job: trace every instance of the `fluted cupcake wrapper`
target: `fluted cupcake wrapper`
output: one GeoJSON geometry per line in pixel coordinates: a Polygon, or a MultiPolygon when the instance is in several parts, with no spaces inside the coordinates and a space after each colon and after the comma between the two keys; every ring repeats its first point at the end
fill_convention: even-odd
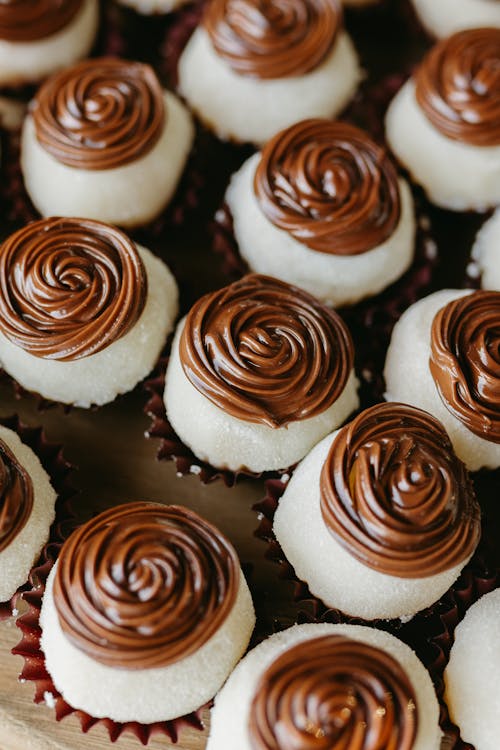
{"type": "Polygon", "coordinates": [[[169,358],[165,355],[159,360],[153,373],[144,383],[144,387],[149,397],[143,411],[151,418],[151,424],[145,434],[147,438],[159,439],[159,446],[157,450],[157,460],[174,461],[178,476],[197,475],[203,484],[208,484],[219,479],[228,487],[233,487],[239,478],[251,478],[274,477],[288,474],[288,468],[278,472],[254,473],[247,470],[233,471],[226,469],[219,469],[199,459],[180,439],[167,419],[163,397],[165,385],[165,376],[169,358]]]}
{"type": "Polygon", "coordinates": [[[481,596],[500,586],[500,569],[495,530],[483,519],[483,532],[481,541],[474,555],[452,587],[435,603],[423,611],[418,613],[408,622],[397,620],[386,620],[366,621],[346,615],[340,611],[327,606],[310,592],[306,583],[298,579],[292,566],[286,559],[274,535],[272,526],[275,512],[287,483],[281,480],[268,480],[265,484],[266,495],[254,507],[259,519],[259,525],[254,534],[268,545],[264,556],[278,565],[280,577],[292,583],[292,600],[300,607],[297,622],[320,622],[360,624],[375,626],[392,633],[412,647],[431,674],[440,704],[440,724],[450,743],[446,750],[475,750],[461,740],[458,728],[451,722],[443,696],[444,692],[443,673],[449,657],[455,627],[460,622],[468,608],[481,596]]]}
{"type": "Polygon", "coordinates": [[[82,732],[86,733],[95,726],[102,726],[107,733],[111,742],[116,742],[124,733],[133,734],[141,744],[145,745],[156,735],[162,735],[174,744],[178,741],[181,731],[187,727],[200,731],[204,730],[202,712],[209,704],[192,713],[169,721],[144,724],[135,721],[120,723],[107,718],[101,719],[93,717],[81,710],[76,709],[67,703],[55,687],[51,677],[45,666],[45,658],[40,646],[41,632],[39,621],[41,606],[47,578],[58,556],[61,547],[68,533],[62,533],[58,542],[51,543],[45,548],[43,562],[33,570],[30,576],[31,589],[22,593],[22,600],[27,606],[27,612],[18,618],[16,623],[22,634],[21,640],[12,650],[13,654],[23,657],[24,665],[19,680],[33,682],[35,691],[34,702],[38,704],[44,703],[54,708],[56,721],[60,721],[66,717],[73,714],[78,718],[82,732]]]}
{"type": "Polygon", "coordinates": [[[73,528],[75,516],[72,504],[76,492],[71,483],[72,478],[75,468],[65,459],[62,446],[57,443],[50,442],[41,427],[32,428],[20,421],[16,414],[8,417],[0,418],[0,424],[12,430],[18,435],[22,442],[29,446],[38,457],[43,467],[48,474],[52,485],[57,494],[57,498],[55,507],[56,515],[50,530],[48,540],[29,575],[27,583],[18,590],[8,602],[0,602],[0,620],[6,619],[16,612],[19,599],[23,592],[37,585],[37,571],[51,559],[51,552],[53,545],[58,545],[73,528]]]}

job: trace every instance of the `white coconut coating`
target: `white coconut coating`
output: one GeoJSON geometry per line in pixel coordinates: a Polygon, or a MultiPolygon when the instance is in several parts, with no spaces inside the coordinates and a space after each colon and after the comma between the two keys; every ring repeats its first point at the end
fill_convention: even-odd
{"type": "Polygon", "coordinates": [[[83,0],[82,6],[70,22],[63,28],[47,37],[27,42],[13,42],[0,39],[0,86],[15,86],[37,82],[60,69],[66,67],[87,56],[92,46],[97,30],[99,12],[97,0],[83,0]]]}
{"type": "Polygon", "coordinates": [[[411,0],[420,20],[429,33],[437,37],[446,37],[457,31],[469,28],[492,27],[500,28],[500,7],[497,0],[411,0]]]}
{"type": "Polygon", "coordinates": [[[409,171],[416,182],[422,185],[431,201],[439,206],[457,211],[468,210],[482,211],[500,203],[500,146],[476,146],[447,138],[436,129],[421,110],[416,100],[414,83],[411,79],[399,91],[390,104],[386,117],[386,134],[390,147],[399,160],[409,171]]]}
{"type": "Polygon", "coordinates": [[[274,519],[274,533],[287,559],[293,567],[298,578],[307,583],[311,592],[329,606],[340,610],[346,614],[368,620],[377,619],[408,618],[437,601],[450,587],[458,577],[470,556],[458,565],[444,572],[425,578],[402,578],[385,574],[363,564],[338,543],[323,521],[320,504],[320,473],[337,431],[321,441],[297,467],[280,500],[274,519]]]}
{"type": "Polygon", "coordinates": [[[176,10],[180,7],[186,4],[190,0],[118,0],[120,4],[130,7],[139,13],[146,15],[166,14],[176,10]]]}
{"type": "Polygon", "coordinates": [[[500,291],[500,208],[493,215],[482,227],[477,236],[472,251],[472,258],[478,265],[481,275],[481,285],[484,289],[500,291]]]}
{"type": "Polygon", "coordinates": [[[455,631],[455,640],[451,650],[449,662],[444,673],[445,687],[445,698],[452,720],[459,726],[462,739],[474,746],[475,750],[497,750],[500,734],[500,588],[478,600],[466,613],[464,618],[455,631]]]}
{"type": "Polygon", "coordinates": [[[189,41],[179,60],[178,74],[179,78],[178,89],[199,118],[222,139],[253,143],[262,145],[280,130],[296,122],[309,117],[334,117],[344,108],[354,94],[362,76],[355,48],[348,35],[341,30],[331,51],[322,63],[309,73],[301,76],[278,79],[256,79],[236,74],[225,61],[216,54],[206,30],[199,26],[189,41]]]}
{"type": "Polygon", "coordinates": [[[323,436],[344,422],[360,403],[357,394],[358,381],[352,369],[344,389],[336,401],[325,411],[315,416],[290,423],[286,427],[273,428],[263,424],[247,422],[226,413],[195,388],[185,374],[180,360],[179,342],[185,322],[184,318],[178,326],[174,339],[166,375],[164,399],[168,419],[176,433],[198,458],[216,467],[235,471],[244,468],[256,473],[287,468],[299,461],[323,436]]]}
{"type": "Polygon", "coordinates": [[[378,648],[392,656],[401,666],[410,680],[416,694],[418,715],[418,731],[412,750],[439,750],[442,734],[439,725],[439,707],[430,676],[416,655],[407,645],[388,633],[364,626],[323,624],[303,624],[294,626],[268,638],[246,655],[234,671],[217,697],[211,716],[211,727],[207,750],[253,750],[247,728],[251,704],[260,678],[273,661],[290,648],[301,642],[328,635],[340,635],[378,648]]]}
{"type": "Polygon", "coordinates": [[[134,721],[149,723],[177,718],[201,707],[216,694],[247,648],[255,623],[255,616],[251,596],[243,575],[240,571],[240,582],[234,605],[219,629],[194,653],[166,667],[133,670],[110,667],[94,660],[70,642],[61,628],[53,597],[53,583],[57,565],[53,567],[47,582],[40,617],[42,631],[41,646],[45,656],[46,667],[57,689],[71,706],[85,711],[95,718],[110,718],[116,721],[134,721]]]}
{"type": "Polygon", "coordinates": [[[413,200],[408,184],[402,178],[399,182],[401,202],[401,214],[399,222],[392,235],[380,245],[360,255],[343,256],[314,251],[297,240],[285,230],[276,227],[265,215],[261,209],[253,188],[254,175],[261,156],[258,152],[249,158],[232,177],[225,198],[233,216],[234,232],[241,255],[253,271],[278,278],[301,287],[325,303],[335,307],[356,302],[365,297],[377,294],[402,275],[411,264],[414,254],[415,222],[413,200]]]}
{"type": "Polygon", "coordinates": [[[26,445],[22,442],[16,433],[6,427],[0,426],[0,439],[5,442],[32,480],[33,490],[33,505],[31,513],[26,523],[19,533],[4,550],[0,550],[0,602],[7,601],[11,598],[18,588],[27,581],[29,572],[40,553],[49,536],[49,529],[55,517],[55,503],[57,498],[56,493],[51,485],[49,477],[35,453],[26,445]]]}
{"type": "Polygon", "coordinates": [[[174,94],[163,92],[167,113],[166,122],[159,139],[145,155],[128,164],[106,170],[80,169],[63,164],[46,151],[36,138],[34,123],[30,114],[26,119],[23,126],[21,150],[21,166],[27,192],[38,211],[44,216],[76,216],[95,219],[125,227],[132,227],[146,224],[160,213],[173,196],[185,165],[194,137],[194,128],[190,114],[174,94]]]}
{"type": "Polygon", "coordinates": [[[394,328],[387,354],[384,373],[387,391],[386,400],[408,403],[429,412],[441,422],[448,433],[456,453],[471,472],[484,467],[493,469],[500,466],[500,445],[477,436],[448,410],[440,396],[429,368],[429,360],[431,352],[431,330],[433,319],[437,312],[449,302],[471,292],[466,290],[443,290],[430,295],[411,306],[402,316],[394,328]]]}
{"type": "Polygon", "coordinates": [[[5,371],[26,389],[36,392],[49,399],[78,406],[87,407],[93,404],[100,405],[111,401],[118,395],[130,390],[152,370],[160,354],[168,335],[173,329],[178,309],[178,292],[176,282],[166,265],[145,248],[137,246],[146,271],[148,289],[144,309],[139,319],[127,333],[102,350],[83,358],[71,361],[59,361],[37,357],[12,343],[0,332],[0,361],[5,371]]]}

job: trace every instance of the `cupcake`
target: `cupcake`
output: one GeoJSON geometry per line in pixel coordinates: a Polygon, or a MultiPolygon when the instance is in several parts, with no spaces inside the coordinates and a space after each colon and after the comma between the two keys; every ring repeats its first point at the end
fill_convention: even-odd
{"type": "Polygon", "coordinates": [[[430,676],[415,654],[407,645],[388,633],[367,627],[351,625],[302,624],[273,635],[250,652],[237,667],[216,699],[211,719],[211,727],[207,750],[223,750],[236,747],[240,750],[288,750],[292,748],[324,749],[359,748],[406,750],[439,750],[442,734],[438,724],[439,708],[430,676]]]}
{"type": "Polygon", "coordinates": [[[464,465],[457,459],[444,429],[430,414],[403,404],[379,404],[364,411],[351,422],[319,443],[296,469],[282,496],[274,518],[274,534],[294,572],[326,606],[337,609],[350,616],[367,620],[400,618],[407,619],[436,602],[452,585],[474,552],[480,537],[480,511],[464,465]]]}
{"type": "Polygon", "coordinates": [[[6,0],[0,4],[0,87],[16,87],[35,83],[60,69],[72,64],[89,54],[96,34],[98,21],[98,0],[6,0]]]}
{"type": "Polygon", "coordinates": [[[498,341],[500,326],[500,292],[489,291],[441,290],[412,305],[402,316],[394,328],[385,364],[386,398],[390,401],[402,401],[427,410],[438,418],[446,428],[457,454],[472,472],[482,468],[494,469],[500,467],[500,361],[498,351],[498,341]]]}
{"type": "Polygon", "coordinates": [[[196,303],[177,329],[167,370],[164,398],[167,417],[175,432],[197,457],[215,467],[236,471],[244,469],[256,473],[287,468],[302,458],[318,440],[345,420],[358,405],[357,382],[353,367],[353,346],[349,332],[337,314],[300,289],[269,277],[249,275],[227,287],[204,296],[196,303]]]}
{"type": "Polygon", "coordinates": [[[500,28],[500,8],[497,0],[438,0],[412,0],[413,6],[422,24],[431,35],[437,37],[445,37],[457,31],[470,28],[489,27],[500,28]]]}
{"type": "Polygon", "coordinates": [[[442,207],[457,211],[470,210],[481,211],[500,203],[500,29],[482,28],[459,32],[437,44],[426,56],[411,79],[399,91],[389,107],[386,118],[386,128],[389,145],[416,182],[423,186],[430,201],[442,207]]]}
{"type": "Polygon", "coordinates": [[[477,270],[481,277],[481,286],[485,289],[500,291],[500,209],[498,209],[488,221],[483,225],[476,238],[472,251],[472,258],[477,270]]]}
{"type": "Polygon", "coordinates": [[[29,572],[49,537],[49,529],[55,517],[56,494],[51,484],[50,479],[33,450],[21,441],[18,435],[12,430],[0,425],[0,571],[0,602],[6,602],[14,595],[18,588],[27,581],[29,572]]]}
{"type": "Polygon", "coordinates": [[[207,7],[202,24],[194,32],[179,60],[178,89],[201,120],[222,139],[263,144],[281,129],[307,117],[335,117],[346,105],[354,94],[362,76],[355,50],[349,37],[343,29],[341,7],[338,0],[285,0],[278,6],[270,0],[211,0],[207,7]]]}
{"type": "Polygon", "coordinates": [[[352,303],[381,291],[402,275],[411,263],[414,254],[415,226],[413,199],[406,181],[398,178],[395,168],[383,149],[361,130],[347,123],[316,119],[300,122],[279,133],[257,154],[252,155],[231,179],[225,198],[233,220],[234,233],[240,254],[252,271],[274,276],[301,287],[328,304],[336,306],[352,303]]]}
{"type": "Polygon", "coordinates": [[[149,503],[134,503],[109,509],[74,532],[61,549],[58,561],[49,575],[40,616],[42,635],[41,643],[48,672],[57,689],[71,706],[98,718],[106,717],[118,722],[136,721],[147,724],[180,717],[202,706],[213,697],[247,647],[255,620],[250,594],[233,547],[216,528],[187,508],[149,503]]]}
{"type": "Polygon", "coordinates": [[[175,96],[163,90],[153,70],[145,64],[109,58],[101,58],[86,61],[55,75],[45,82],[38,91],[23,126],[21,150],[21,165],[26,189],[37,210],[43,215],[82,216],[129,227],[146,224],[158,216],[173,197],[192,144],[194,132],[190,116],[175,96]]]}
{"type": "Polygon", "coordinates": [[[86,219],[51,218],[33,222],[9,237],[0,248],[0,360],[5,371],[23,387],[51,400],[86,407],[111,401],[119,394],[130,390],[151,371],[173,326],[177,311],[177,286],[168,268],[148,250],[137,245],[118,229],[102,223],[86,219]]]}
{"type": "Polygon", "coordinates": [[[498,682],[500,671],[500,655],[498,627],[500,620],[500,588],[481,597],[466,613],[464,618],[455,631],[455,641],[451,650],[449,662],[444,673],[445,687],[445,698],[452,720],[458,725],[463,740],[473,746],[475,750],[496,750],[500,733],[500,713],[498,705],[498,682]]]}

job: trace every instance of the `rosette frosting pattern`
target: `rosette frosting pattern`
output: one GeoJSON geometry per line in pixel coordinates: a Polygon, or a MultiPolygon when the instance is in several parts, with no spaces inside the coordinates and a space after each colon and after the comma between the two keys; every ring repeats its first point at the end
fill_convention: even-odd
{"type": "Polygon", "coordinates": [[[227,287],[202,297],[189,312],[180,342],[180,352],[183,369],[190,382],[215,405],[237,418],[254,423],[262,423],[274,428],[321,413],[334,403],[344,388],[353,367],[353,345],[348,331],[339,316],[302,290],[270,277],[251,274],[227,287]]]}
{"type": "Polygon", "coordinates": [[[105,348],[129,331],[141,314],[145,304],[147,280],[144,268],[135,246],[120,230],[97,221],[82,219],[50,218],[31,223],[10,236],[0,248],[0,332],[12,343],[39,357],[60,360],[75,360],[91,355],[105,348]]]}
{"type": "Polygon", "coordinates": [[[316,251],[338,255],[357,255],[378,246],[390,237],[398,224],[401,211],[397,173],[385,150],[374,142],[361,130],[350,124],[319,119],[309,119],[296,124],[277,134],[264,148],[255,174],[254,188],[261,210],[274,225],[292,235],[295,239],[316,251]]]}
{"type": "Polygon", "coordinates": [[[234,549],[218,530],[191,510],[182,507],[138,502],[109,509],[81,527],[71,535],[61,551],[54,583],[54,600],[62,630],[75,646],[97,661],[116,668],[137,669],[164,667],[185,658],[203,646],[223,623],[233,606],[239,586],[239,562],[234,549]]]}
{"type": "Polygon", "coordinates": [[[6,548],[24,527],[30,516],[33,506],[33,487],[31,478],[4,442],[0,439],[0,552],[6,548]]]}
{"type": "Polygon", "coordinates": [[[83,0],[4,0],[0,4],[0,39],[12,42],[30,42],[45,38],[59,31],[71,22],[81,7],[83,0]]]}
{"type": "Polygon", "coordinates": [[[162,89],[152,68],[145,64],[110,58],[99,58],[84,61],[49,78],[37,92],[32,110],[36,136],[41,146],[57,160],[70,167],[91,170],[102,170],[120,167],[133,161],[150,151],[160,137],[166,116],[162,89]]]}
{"type": "Polygon", "coordinates": [[[340,430],[333,443],[321,473],[321,510],[325,524],[339,544],[362,563],[385,574],[407,578],[421,578],[434,575],[456,566],[472,554],[479,540],[480,532],[480,513],[471,482],[464,465],[455,455],[447,434],[439,422],[426,412],[404,404],[383,403],[366,410],[340,430]]]}
{"type": "Polygon", "coordinates": [[[431,353],[429,367],[441,399],[449,411],[477,436],[495,443],[500,443],[500,292],[488,291],[478,291],[453,301],[440,310],[434,318],[431,331],[431,353]]]}
{"type": "Polygon", "coordinates": [[[342,11],[338,0],[210,0],[204,19],[204,24],[217,54],[225,60],[237,74],[263,79],[275,79],[302,75],[311,71],[321,63],[333,46],[337,34],[342,24],[342,11]]]}
{"type": "Polygon", "coordinates": [[[446,137],[478,146],[496,146],[500,144],[500,29],[480,28],[460,32],[438,43],[424,59],[416,74],[416,96],[419,105],[430,122],[446,137]]]}
{"type": "Polygon", "coordinates": [[[414,689],[402,668],[389,654],[370,645],[338,635],[328,635],[300,643],[290,648],[275,660],[262,676],[251,707],[249,723],[252,750],[353,750],[409,750],[413,749],[418,723],[418,714],[414,689]]]}

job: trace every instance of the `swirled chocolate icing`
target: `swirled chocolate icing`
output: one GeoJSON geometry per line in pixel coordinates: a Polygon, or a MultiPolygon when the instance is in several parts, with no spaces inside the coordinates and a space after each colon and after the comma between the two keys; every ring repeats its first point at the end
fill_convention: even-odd
{"type": "Polygon", "coordinates": [[[134,243],[118,229],[97,221],[82,219],[50,218],[33,222],[10,236],[0,248],[0,332],[11,342],[33,355],[47,359],[68,360],[80,359],[100,351],[128,332],[140,316],[145,304],[147,285],[146,273],[134,243]]]}
{"type": "Polygon", "coordinates": [[[464,465],[455,455],[449,438],[441,424],[428,413],[405,404],[383,403],[366,410],[338,432],[322,469],[320,483],[322,515],[327,528],[348,552],[363,563],[383,573],[404,578],[421,578],[437,574],[456,566],[472,554],[480,537],[480,513],[471,482],[464,465]]]}
{"type": "Polygon", "coordinates": [[[7,548],[14,538],[21,532],[29,518],[33,507],[33,487],[31,478],[4,441],[0,439],[0,552],[7,548]]]}
{"type": "Polygon", "coordinates": [[[107,510],[75,531],[62,548],[54,581],[54,600],[61,626],[65,634],[76,647],[97,661],[116,668],[137,669],[164,667],[185,658],[203,646],[220,627],[232,609],[239,587],[239,562],[233,547],[218,530],[191,510],[182,507],[136,502],[107,510]]]}
{"type": "Polygon", "coordinates": [[[367,644],[338,635],[333,634],[302,642],[288,649],[271,664],[262,676],[255,692],[249,715],[249,733],[252,750],[412,750],[419,722],[415,692],[406,674],[398,662],[386,652],[367,644]]]}
{"type": "Polygon", "coordinates": [[[419,105],[430,122],[446,137],[477,146],[496,146],[500,144],[500,29],[480,28],[462,31],[438,43],[425,57],[416,74],[416,97],[419,105]]]}
{"type": "Polygon", "coordinates": [[[385,150],[374,142],[361,130],[347,123],[318,119],[310,119],[298,123],[277,134],[263,149],[254,177],[254,191],[261,209],[270,222],[313,250],[336,255],[356,255],[374,248],[390,237],[399,222],[400,214],[400,200],[397,173],[385,150]]]}
{"type": "Polygon", "coordinates": [[[342,11],[338,0],[211,0],[205,13],[204,25],[215,51],[240,75],[262,79],[276,79],[303,75],[311,71],[320,64],[332,48],[342,22],[342,11]]]}
{"type": "Polygon", "coordinates": [[[84,61],[49,78],[38,90],[32,108],[36,137],[41,146],[57,160],[68,166],[88,170],[103,170],[123,166],[139,158],[151,150],[161,135],[166,116],[162,89],[152,68],[145,64],[110,58],[98,58],[84,61]]]}
{"type": "Polygon", "coordinates": [[[71,22],[81,7],[83,0],[3,0],[0,4],[0,39],[12,42],[30,42],[45,38],[59,31],[71,22]]]}
{"type": "Polygon", "coordinates": [[[477,291],[450,302],[437,313],[433,321],[431,331],[431,353],[429,367],[441,399],[449,411],[477,436],[495,443],[500,443],[500,292],[488,291],[477,291]]]}
{"type": "Polygon", "coordinates": [[[235,417],[252,423],[262,423],[275,428],[319,414],[332,405],[342,392],[353,367],[353,346],[349,333],[339,316],[304,291],[271,277],[251,274],[225,288],[205,296],[194,305],[187,318],[180,340],[180,357],[185,374],[195,388],[221,409],[235,417]]]}

